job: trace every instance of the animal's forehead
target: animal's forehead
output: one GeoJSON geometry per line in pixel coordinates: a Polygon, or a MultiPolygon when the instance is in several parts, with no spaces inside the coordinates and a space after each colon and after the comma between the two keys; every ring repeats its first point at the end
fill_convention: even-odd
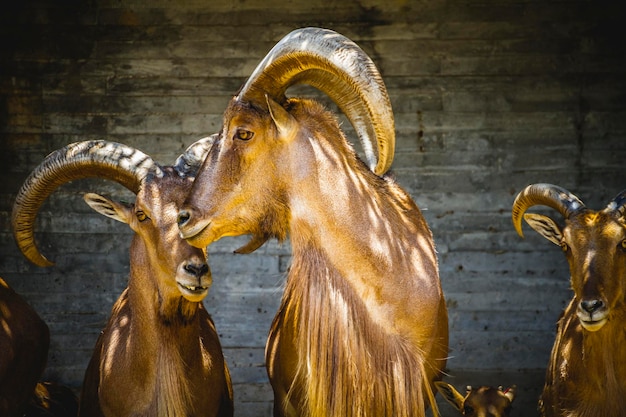
{"type": "Polygon", "coordinates": [[[230,119],[230,125],[237,124],[251,123],[259,120],[259,116],[263,116],[265,113],[258,107],[249,102],[241,101],[233,101],[227,111],[225,115],[226,119],[230,119]]]}
{"type": "Polygon", "coordinates": [[[183,178],[172,172],[167,172],[165,176],[161,177],[148,177],[144,182],[140,191],[137,196],[137,199],[154,210],[164,210],[166,207],[175,209],[182,204],[191,188],[192,182],[192,178],[183,178]]]}
{"type": "Polygon", "coordinates": [[[569,222],[569,229],[570,233],[578,235],[579,234],[589,235],[590,232],[595,232],[595,236],[611,239],[620,239],[625,237],[626,233],[625,225],[621,223],[612,216],[604,212],[586,212],[578,216],[572,221],[569,222]]]}

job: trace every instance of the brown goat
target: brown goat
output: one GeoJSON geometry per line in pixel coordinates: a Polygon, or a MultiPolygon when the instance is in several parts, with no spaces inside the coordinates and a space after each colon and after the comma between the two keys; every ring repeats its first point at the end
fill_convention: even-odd
{"type": "Polygon", "coordinates": [[[0,277],[0,416],[13,417],[22,416],[33,394],[35,387],[45,368],[50,340],[48,327],[31,306],[0,277]]]}
{"type": "Polygon", "coordinates": [[[549,184],[534,184],[527,187],[519,193],[513,205],[513,222],[518,233],[522,236],[522,215],[529,225],[541,235],[562,248],[569,265],[574,296],[558,321],[556,337],[546,375],[545,385],[539,403],[540,412],[544,416],[592,417],[623,416],[626,412],[626,335],[625,326],[626,312],[626,190],[621,193],[602,211],[589,210],[579,198],[563,188],[549,184]],[[565,218],[565,226],[561,227],[549,217],[537,214],[524,214],[527,209],[536,205],[548,206],[558,211],[565,218]]]}
{"type": "Polygon", "coordinates": [[[180,157],[175,166],[160,166],[147,155],[135,149],[118,143],[102,141],[88,141],[69,145],[52,153],[33,171],[16,197],[13,221],[18,246],[29,260],[43,266],[51,264],[38,252],[33,239],[33,223],[40,205],[56,187],[68,181],[90,176],[114,180],[136,193],[136,203],[128,205],[109,200],[96,194],[85,194],[86,202],[99,213],[125,223],[135,232],[130,249],[130,274],[127,287],[113,306],[109,321],[99,338],[85,375],[80,402],[80,416],[233,416],[232,387],[214,323],[202,304],[212,282],[212,278],[202,250],[191,246],[179,237],[176,221],[179,206],[194,180],[197,147],[180,157]]]}
{"type": "Polygon", "coordinates": [[[465,397],[460,393],[450,384],[438,380],[435,384],[437,389],[448,402],[465,417],[509,417],[517,387],[514,385],[505,390],[501,387],[481,386],[475,389],[467,385],[465,397]]]}
{"type": "Polygon", "coordinates": [[[371,151],[370,136],[377,142],[379,161],[367,161],[381,175],[392,163],[394,139],[393,116],[384,84],[371,60],[355,43],[332,31],[312,28],[293,31],[275,46],[227,108],[219,138],[209,152],[179,217],[180,232],[193,246],[204,247],[222,237],[245,234],[283,239],[290,234],[293,256],[281,305],[273,323],[266,347],[266,362],[274,394],[274,416],[378,416],[424,416],[426,403],[432,405],[436,416],[433,385],[446,361],[448,344],[447,313],[438,275],[438,265],[432,235],[418,207],[397,184],[370,171],[358,157],[340,129],[335,116],[313,100],[286,99],[282,93],[293,83],[309,83],[331,96],[355,126],[368,155],[371,151]]]}

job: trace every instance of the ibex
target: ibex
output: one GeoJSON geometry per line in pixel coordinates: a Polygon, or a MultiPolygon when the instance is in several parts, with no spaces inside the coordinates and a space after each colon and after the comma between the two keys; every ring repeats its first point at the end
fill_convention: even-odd
{"type": "Polygon", "coordinates": [[[513,204],[512,217],[516,231],[522,236],[522,217],[538,233],[561,248],[568,262],[571,276],[570,281],[574,296],[558,321],[556,337],[546,375],[545,385],[539,403],[541,416],[554,417],[591,417],[624,416],[626,412],[626,318],[626,190],[622,191],[601,212],[588,209],[579,198],[562,187],[550,184],[533,184],[520,191],[513,204]],[[537,205],[550,207],[558,212],[565,220],[564,227],[545,215],[525,213],[529,208],[537,205]]]}
{"type": "Polygon", "coordinates": [[[293,255],[280,308],[274,319],[266,346],[266,363],[274,394],[274,415],[312,417],[378,416],[424,416],[426,404],[431,404],[436,415],[433,382],[439,378],[448,353],[448,331],[447,312],[438,274],[438,265],[432,234],[417,205],[390,177],[381,177],[392,164],[395,137],[393,115],[385,86],[373,62],[355,43],[333,31],[308,27],[290,33],[271,50],[226,109],[221,130],[200,169],[190,193],[179,214],[180,235],[201,249],[224,236],[251,234],[258,240],[273,237],[282,240],[290,236],[293,255]],[[348,117],[362,141],[370,169],[358,157],[341,130],[335,116],[316,101],[285,97],[286,88],[297,83],[309,84],[328,94],[348,117]]]}
{"type": "Polygon", "coordinates": [[[24,413],[30,400],[34,394],[36,385],[45,368],[50,340],[49,328],[33,308],[0,277],[0,416],[13,417],[21,417],[24,413]]]}
{"type": "Polygon", "coordinates": [[[495,387],[484,385],[474,389],[472,386],[467,386],[465,396],[458,392],[451,384],[440,381],[435,382],[437,389],[448,402],[464,417],[509,417],[512,407],[512,403],[515,398],[517,387],[514,385],[506,389],[501,386],[495,387]]]}
{"type": "Polygon", "coordinates": [[[32,262],[40,266],[48,266],[52,263],[41,255],[34,242],[34,221],[40,206],[56,187],[69,181],[89,177],[97,177],[115,181],[137,194],[135,203],[129,205],[113,201],[96,194],[85,194],[86,202],[99,213],[125,223],[135,232],[130,247],[130,274],[127,287],[113,306],[109,321],[98,339],[85,375],[80,401],[80,416],[108,416],[233,416],[231,381],[214,324],[202,303],[213,280],[202,250],[191,246],[179,237],[176,222],[179,207],[190,188],[200,158],[213,138],[200,141],[179,158],[174,166],[160,166],[149,156],[131,147],[110,141],[88,141],[71,144],[50,154],[29,176],[17,195],[12,218],[16,241],[23,254],[32,262]]]}

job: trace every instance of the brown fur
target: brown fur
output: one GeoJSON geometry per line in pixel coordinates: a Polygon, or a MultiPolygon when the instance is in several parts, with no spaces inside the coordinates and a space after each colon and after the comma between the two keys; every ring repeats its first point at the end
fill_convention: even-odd
{"type": "Polygon", "coordinates": [[[558,321],[557,333],[546,375],[546,380],[539,407],[542,415],[550,417],[585,417],[623,416],[626,409],[626,334],[624,327],[626,316],[626,226],[624,219],[608,208],[603,211],[597,212],[585,208],[569,217],[563,229],[548,217],[539,215],[525,215],[529,224],[545,237],[562,246],[570,267],[571,281],[574,296],[558,321]],[[581,301],[601,300],[602,306],[594,314],[607,314],[606,323],[590,330],[582,326],[579,315],[583,310],[581,301]]]}
{"type": "Polygon", "coordinates": [[[134,206],[129,208],[101,198],[100,205],[109,208],[108,215],[129,224],[135,232],[130,251],[131,264],[128,287],[114,304],[109,322],[99,338],[85,376],[79,414],[86,417],[107,416],[192,416],[220,417],[233,415],[231,382],[214,324],[199,299],[191,302],[184,297],[177,287],[182,264],[204,268],[203,273],[193,280],[210,285],[210,276],[202,250],[194,248],[179,238],[175,220],[179,204],[191,181],[182,179],[168,168],[165,177],[146,180],[134,206]],[[141,222],[134,214],[141,209],[149,218],[141,222]]]}
{"type": "Polygon", "coordinates": [[[224,236],[250,233],[282,239],[290,234],[293,251],[293,260],[281,306],[272,326],[266,349],[268,371],[275,395],[274,416],[424,416],[425,403],[434,405],[432,382],[439,377],[447,355],[447,314],[438,276],[438,266],[431,233],[415,203],[392,180],[374,176],[358,158],[340,130],[335,116],[313,101],[292,99],[272,119],[262,105],[233,101],[225,114],[223,131],[198,175],[184,209],[187,223],[180,225],[182,232],[194,228],[198,230],[210,219],[210,225],[194,236],[186,236],[191,244],[201,247],[224,236]],[[237,139],[240,128],[255,134],[251,140],[237,139]]]}
{"type": "Polygon", "coordinates": [[[33,394],[36,385],[44,370],[47,359],[49,344],[49,328],[29,304],[8,285],[4,280],[0,278],[0,416],[13,417],[22,416],[29,401],[33,394]]]}
{"type": "Polygon", "coordinates": [[[39,382],[35,389],[35,393],[32,397],[24,417],[76,417],[78,412],[78,398],[70,388],[53,382],[39,382]]]}
{"type": "Polygon", "coordinates": [[[508,417],[511,411],[512,403],[515,398],[516,389],[515,385],[505,390],[501,387],[496,388],[491,386],[481,386],[477,388],[467,387],[465,396],[461,395],[452,385],[439,380],[436,384],[436,388],[449,403],[465,417],[508,417]]]}

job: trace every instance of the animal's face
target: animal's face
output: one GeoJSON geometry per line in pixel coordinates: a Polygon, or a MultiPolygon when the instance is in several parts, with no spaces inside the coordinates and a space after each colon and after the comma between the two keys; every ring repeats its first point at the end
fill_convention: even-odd
{"type": "Polygon", "coordinates": [[[170,169],[164,169],[164,177],[151,176],[144,181],[134,204],[127,205],[109,200],[96,194],[86,194],[85,199],[92,208],[102,214],[128,224],[136,234],[131,245],[131,263],[139,268],[149,267],[151,275],[157,278],[160,291],[172,294],[178,293],[188,300],[194,302],[199,302],[207,295],[212,279],[203,251],[190,245],[179,236],[176,220],[181,203],[191,186],[191,180],[181,178],[170,169]]]}
{"type": "Polygon", "coordinates": [[[583,327],[590,331],[596,331],[602,328],[611,317],[611,312],[624,298],[624,280],[626,276],[626,225],[611,212],[607,210],[601,211],[583,210],[567,218],[565,227],[561,229],[553,220],[545,216],[525,214],[526,221],[543,236],[561,247],[568,261],[571,275],[571,282],[577,301],[577,315],[583,327]]]}
{"type": "MultiPolygon", "coordinates": [[[[211,149],[197,175],[190,193],[179,216],[179,225],[181,233],[193,246],[204,247],[224,236],[233,236],[251,233],[255,234],[280,235],[275,224],[277,218],[284,214],[284,179],[282,170],[289,164],[284,155],[291,137],[281,131],[271,113],[261,107],[233,101],[225,113],[224,124],[219,137],[211,149]]],[[[295,123],[292,117],[276,103],[282,116],[290,123],[295,123]]]]}
{"type": "Polygon", "coordinates": [[[505,390],[501,387],[482,386],[478,388],[467,387],[465,397],[461,394],[450,384],[438,380],[435,384],[438,391],[442,394],[444,398],[466,417],[509,417],[511,410],[516,391],[515,385],[505,390]]]}

